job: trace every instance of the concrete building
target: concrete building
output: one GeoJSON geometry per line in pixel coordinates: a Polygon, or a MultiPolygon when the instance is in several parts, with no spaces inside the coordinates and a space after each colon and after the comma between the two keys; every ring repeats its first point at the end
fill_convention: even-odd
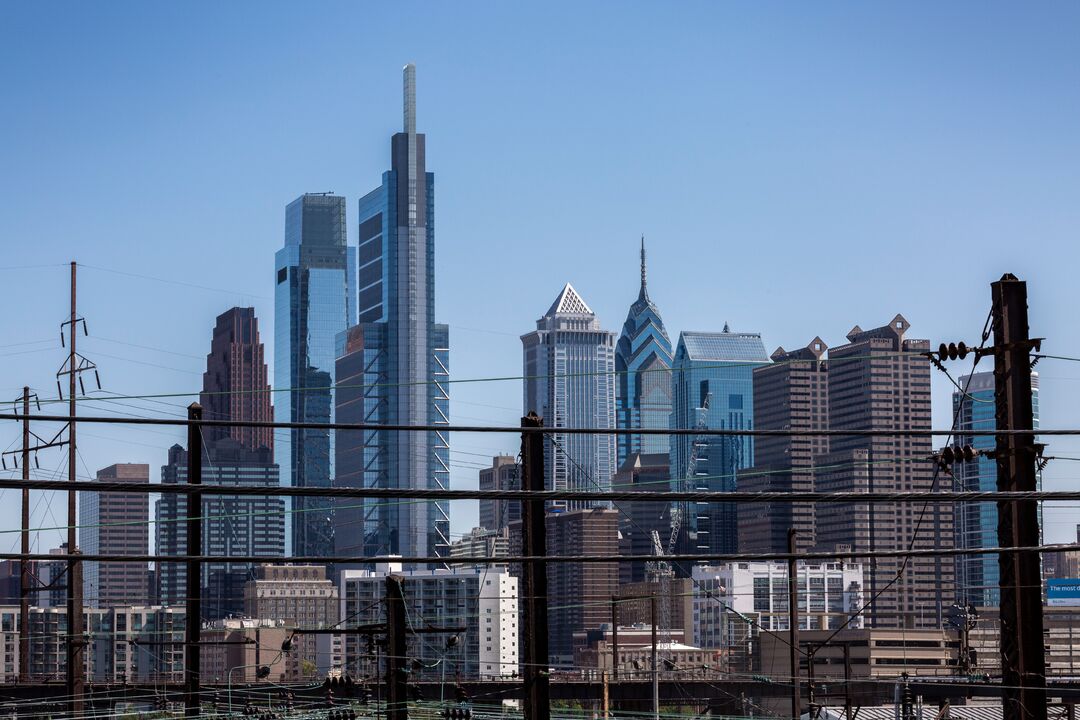
{"type": "MultiPolygon", "coordinates": [[[[85,619],[89,640],[83,657],[87,680],[102,683],[147,682],[181,682],[183,678],[184,611],[180,608],[165,608],[158,606],[115,606],[107,608],[85,608],[85,619]]],[[[30,607],[30,642],[29,675],[32,682],[62,682],[66,675],[67,613],[65,607],[30,607]]],[[[17,682],[20,662],[18,631],[20,612],[18,606],[2,606],[0,610],[0,642],[4,655],[2,682],[8,684],[17,682]]]]}
{"type": "MultiPolygon", "coordinates": [[[[652,678],[652,627],[645,623],[617,627],[618,652],[617,667],[614,658],[614,635],[610,625],[575,635],[575,666],[599,681],[601,672],[607,672],[610,678],[613,670],[618,670],[620,680],[648,680],[652,678]]],[[[659,662],[658,673],[661,680],[686,680],[711,674],[715,671],[719,658],[718,652],[687,645],[681,631],[671,631],[666,639],[660,640],[658,635],[656,646],[659,662]]]]}
{"type": "MultiPolygon", "coordinates": [[[[509,543],[508,527],[499,532],[487,530],[483,527],[472,528],[469,533],[450,545],[450,557],[485,557],[494,559],[505,558],[509,555],[509,543]]],[[[505,567],[505,561],[497,564],[505,567]]]]}
{"type": "MultiPolygon", "coordinates": [[[[338,589],[327,575],[325,566],[305,565],[259,565],[254,568],[254,577],[244,584],[244,614],[249,618],[261,619],[274,623],[282,623],[289,628],[323,629],[338,624],[340,607],[338,589]]],[[[318,641],[320,636],[315,634],[299,634],[293,640],[293,649],[287,663],[280,669],[292,678],[308,677],[320,663],[318,641]]]]}
{"type": "MultiPolygon", "coordinates": [[[[770,357],[772,364],[756,367],[753,372],[753,406],[754,426],[759,430],[815,431],[828,429],[828,367],[824,357],[827,345],[816,336],[805,348],[789,352],[780,347],[770,357]]],[[[778,435],[756,437],[754,448],[754,466],[739,473],[739,490],[747,492],[812,492],[815,487],[816,458],[829,450],[828,436],[778,435]]],[[[738,547],[740,552],[786,552],[788,529],[797,529],[796,548],[801,552],[815,546],[814,506],[809,503],[774,502],[742,504],[738,507],[738,547]]]]}
{"type": "MultiPolygon", "coordinates": [[[[760,334],[734,332],[726,325],[722,332],[681,332],[673,363],[673,394],[672,427],[746,430],[753,429],[754,408],[753,369],[769,362],[760,334]]],[[[707,436],[677,435],[671,441],[671,473],[673,488],[727,493],[737,489],[737,472],[754,464],[754,438],[743,436],[707,436]]],[[[698,502],[681,506],[684,519],[679,551],[689,554],[730,553],[737,550],[737,518],[735,504],[725,502],[698,502]]]]}
{"type": "MultiPolygon", "coordinates": [[[[658,308],[649,297],[646,281],[646,257],[643,235],[641,243],[641,277],[638,297],[631,306],[616,346],[615,359],[617,424],[619,428],[667,429],[672,408],[671,384],[672,346],[658,308]]],[[[668,435],[620,435],[617,439],[617,467],[621,467],[632,454],[668,454],[670,448],[668,435]]]]}
{"type": "MultiPolygon", "coordinates": [[[[694,567],[693,626],[692,643],[698,647],[723,650],[730,669],[749,672],[759,667],[760,635],[787,630],[789,626],[787,566],[785,562],[740,562],[694,567]]],[[[807,630],[837,628],[861,607],[863,602],[863,568],[858,563],[798,563],[798,588],[800,607],[800,629],[807,630]]],[[[863,616],[857,616],[848,627],[862,628],[863,616]]]]}
{"type": "MultiPolygon", "coordinates": [[[[865,331],[857,326],[847,335],[848,344],[830,349],[828,362],[829,426],[831,430],[929,430],[931,426],[930,364],[925,354],[930,348],[928,341],[906,338],[910,323],[899,314],[886,325],[865,331]]],[[[944,479],[934,482],[933,463],[923,460],[934,450],[929,436],[882,434],[832,436],[828,453],[818,458],[817,490],[821,492],[924,492],[948,488],[944,479]]],[[[832,551],[841,545],[856,551],[894,552],[909,549],[949,548],[954,544],[952,503],[926,503],[925,511],[908,503],[852,503],[818,504],[816,543],[821,550],[832,551]]],[[[882,592],[868,612],[871,626],[881,628],[941,628],[944,610],[955,601],[955,567],[952,557],[912,557],[902,574],[900,553],[892,557],[871,559],[865,565],[864,590],[870,598],[882,592]]]]}
{"type": "Polygon", "coordinates": [[[665,614],[662,608],[658,606],[658,626],[663,640],[673,640],[677,637],[690,641],[694,636],[694,608],[695,590],[694,579],[674,577],[669,580],[666,598],[663,584],[654,579],[645,581],[625,583],[621,581],[617,595],[617,620],[619,625],[651,625],[652,598],[656,598],[658,602],[667,602],[668,608],[666,613],[669,623],[665,624],[663,620],[665,614]]]}
{"type": "MultiPolygon", "coordinates": [[[[137,492],[84,492],[79,499],[79,548],[85,554],[144,555],[149,553],[149,494],[137,492]]],[[[84,601],[86,607],[110,607],[120,605],[143,605],[149,602],[146,578],[146,563],[85,561],[82,566],[84,601]]],[[[143,484],[149,483],[149,464],[114,464],[97,472],[97,482],[143,484]]]]}
{"type": "MultiPolygon", "coordinates": [[[[546,515],[546,552],[552,556],[597,555],[611,555],[612,563],[593,563],[563,562],[548,564],[548,597],[568,600],[550,603],[548,612],[549,634],[549,658],[553,666],[572,666],[574,654],[574,634],[597,628],[610,621],[610,599],[619,589],[618,540],[619,511],[600,508],[563,512],[551,512],[546,515]]],[[[521,536],[520,523],[512,523],[510,530],[510,555],[521,555],[521,536]]],[[[520,573],[519,566],[511,565],[511,572],[520,573]]]]}
{"type": "MultiPolygon", "coordinates": [[[[445,425],[449,423],[449,326],[435,322],[435,174],[426,170],[426,136],[416,130],[416,69],[411,63],[403,69],[403,128],[391,138],[391,167],[383,174],[381,185],[361,198],[358,205],[358,302],[357,325],[338,335],[338,420],[388,425],[445,425]]],[[[354,487],[439,489],[449,487],[449,433],[442,432],[369,431],[338,431],[342,444],[336,478],[337,487],[354,487]]],[[[356,502],[360,511],[343,517],[350,535],[334,541],[337,555],[447,556],[449,549],[449,503],[445,500],[399,503],[370,499],[356,502]]]]}
{"type": "Polygon", "coordinates": [[[245,683],[258,681],[257,670],[260,666],[269,666],[270,674],[265,680],[272,683],[310,681],[319,677],[315,657],[315,636],[310,636],[310,653],[296,646],[303,641],[303,636],[294,636],[292,628],[285,621],[263,618],[227,618],[209,623],[202,631],[202,638],[208,644],[202,649],[201,672],[204,681],[225,684],[231,679],[233,683],[245,683]],[[287,654],[279,651],[283,644],[291,639],[294,649],[287,654]]]}
{"type": "MultiPolygon", "coordinates": [[[[513,455],[500,455],[492,458],[492,467],[479,470],[478,490],[505,490],[520,489],[519,478],[520,467],[513,455]]],[[[521,501],[494,498],[479,500],[479,527],[492,531],[504,530],[510,523],[521,518],[521,501]]]]}
{"type": "MultiPolygon", "coordinates": [[[[1043,606],[1044,643],[1047,679],[1062,678],[1075,678],[1080,675],[1080,607],[1065,607],[1043,606]]],[[[1001,638],[999,607],[978,608],[978,620],[968,637],[971,650],[972,672],[979,675],[987,673],[992,677],[999,677],[1001,670],[1000,642],[1001,638]]],[[[956,631],[950,635],[959,641],[956,631]]]]}
{"type": "MultiPolygon", "coordinates": [[[[602,329],[596,315],[568,282],[544,315],[536,323],[536,330],[522,336],[524,388],[523,416],[534,410],[549,428],[567,427],[606,430],[616,428],[614,357],[616,337],[612,332],[602,329]]],[[[617,467],[615,434],[553,434],[545,434],[545,487],[557,490],[607,490],[617,467]]],[[[604,505],[599,501],[553,501],[550,506],[576,509],[604,505]]]]}
{"type": "MultiPolygon", "coordinates": [[[[620,502],[621,514],[619,519],[620,555],[646,556],[654,553],[653,532],[657,533],[665,553],[671,533],[671,502],[662,500],[620,502]]],[[[624,492],[643,491],[661,492],[670,489],[669,455],[665,454],[647,454],[633,453],[626,460],[612,479],[612,490],[624,492]]],[[[620,562],[620,583],[642,582],[646,579],[646,563],[640,560],[620,562]]]]}
{"type": "MultiPolygon", "coordinates": [[[[408,639],[408,655],[420,662],[412,676],[430,680],[455,677],[489,679],[511,676],[518,671],[518,580],[504,570],[491,568],[464,568],[402,571],[399,563],[379,564],[375,570],[343,570],[339,581],[341,616],[358,625],[385,621],[385,589],[387,574],[401,575],[409,620],[415,627],[465,627],[462,633],[410,635],[408,639]],[[458,643],[447,643],[456,634],[458,643]]],[[[379,660],[359,634],[345,634],[344,670],[354,677],[375,675],[379,660]]]]}

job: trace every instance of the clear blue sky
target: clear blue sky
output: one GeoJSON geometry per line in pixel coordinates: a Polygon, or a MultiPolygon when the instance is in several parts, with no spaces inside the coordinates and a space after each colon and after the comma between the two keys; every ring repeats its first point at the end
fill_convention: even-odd
{"type": "MultiPolygon", "coordinates": [[[[356,198],[376,185],[389,162],[389,137],[401,124],[400,69],[407,61],[418,64],[418,128],[428,135],[428,165],[436,174],[437,314],[452,327],[452,370],[457,379],[521,374],[520,341],[566,281],[572,281],[607,327],[618,330],[636,293],[638,236],[648,235],[650,289],[671,331],[721,328],[762,332],[768,348],[800,346],[816,335],[838,345],[853,325],[878,326],[900,311],[911,321],[913,337],[974,342],[989,306],[989,283],[1007,270],[1030,282],[1033,333],[1047,337],[1046,351],[1080,356],[1076,291],[1080,195],[1080,6],[1069,3],[686,3],[682,4],[582,3],[100,3],[0,3],[0,294],[6,301],[0,346],[0,398],[14,397],[25,382],[54,396],[53,374],[63,358],[56,330],[66,311],[66,261],[202,286],[209,290],[84,268],[80,301],[92,334],[83,345],[110,392],[197,392],[214,316],[235,304],[255,304],[267,344],[272,341],[273,254],[283,241],[284,206],[304,191],[333,191],[348,196],[352,242],[356,198]]],[[[80,460],[90,471],[120,461],[149,462],[155,479],[177,431],[86,428],[80,460]]],[[[519,382],[455,385],[453,420],[512,424],[520,414],[519,382]]],[[[1080,364],[1044,362],[1043,427],[1080,427],[1080,364]]],[[[456,438],[454,486],[472,487],[482,456],[514,448],[515,438],[456,438]]],[[[1048,539],[1070,541],[1077,512],[1072,508],[1048,512],[1048,539]]],[[[1080,487],[1080,465],[1052,464],[1048,487],[1080,487]]],[[[935,381],[935,426],[949,423],[949,389],[935,381]]],[[[16,527],[15,495],[0,498],[0,530],[16,527]]],[[[454,531],[472,527],[475,508],[454,507],[454,531]]],[[[180,411],[176,406],[133,401],[142,414],[180,411]]],[[[60,467],[63,451],[42,454],[42,468],[60,467]]],[[[1053,451],[1080,453],[1080,442],[1055,441],[1053,451]]],[[[19,437],[11,422],[0,433],[3,446],[19,437]]],[[[53,524],[44,500],[34,519],[53,524]]],[[[41,535],[43,549],[59,542],[54,532],[41,535]]],[[[0,549],[17,540],[0,534],[0,549]]]]}

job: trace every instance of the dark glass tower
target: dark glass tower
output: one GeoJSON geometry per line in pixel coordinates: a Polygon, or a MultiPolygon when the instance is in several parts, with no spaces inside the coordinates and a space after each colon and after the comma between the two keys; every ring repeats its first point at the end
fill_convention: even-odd
{"type": "MultiPolygon", "coordinates": [[[[276,421],[325,423],[334,421],[333,390],[337,336],[355,322],[356,250],[347,246],[345,198],[328,194],[306,194],[289,204],[286,210],[285,245],[276,255],[275,330],[275,357],[276,421]]],[[[333,476],[334,436],[328,430],[290,430],[279,437],[275,456],[286,484],[297,487],[329,487],[333,476]]],[[[292,556],[329,555],[333,547],[329,499],[293,498],[293,514],[287,518],[292,556]]]]}
{"type": "MultiPolygon", "coordinates": [[[[631,306],[616,347],[615,364],[617,378],[616,393],[616,415],[618,428],[642,428],[663,429],[669,427],[669,417],[672,410],[672,386],[671,381],[672,347],[659,311],[649,297],[646,282],[646,256],[643,236],[641,242],[641,280],[638,298],[631,306]]],[[[618,464],[619,468],[633,454],[667,454],[669,450],[669,438],[663,435],[619,435],[618,440],[618,464]]]]}
{"type": "MultiPolygon", "coordinates": [[[[338,366],[343,377],[338,392],[339,419],[343,422],[414,425],[444,425],[449,423],[448,326],[434,322],[434,174],[425,170],[425,135],[416,133],[415,66],[404,67],[404,128],[391,139],[391,169],[383,174],[382,184],[359,200],[359,233],[358,326],[338,336],[338,366]]],[[[391,488],[447,488],[449,483],[449,438],[445,432],[339,432],[341,466],[335,480],[339,486],[391,488]]],[[[369,500],[354,512],[342,514],[335,539],[336,554],[342,557],[388,553],[410,556],[449,555],[449,515],[446,501],[398,504],[369,500]]]]}

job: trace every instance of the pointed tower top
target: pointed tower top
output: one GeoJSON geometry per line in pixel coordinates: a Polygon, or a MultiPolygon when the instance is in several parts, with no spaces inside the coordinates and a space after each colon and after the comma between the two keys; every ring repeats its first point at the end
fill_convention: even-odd
{"type": "Polygon", "coordinates": [[[416,112],[415,81],[415,74],[416,70],[414,64],[410,63],[403,67],[403,92],[404,114],[404,132],[408,134],[415,134],[416,130],[415,118],[416,112]]]}
{"type": "Polygon", "coordinates": [[[729,333],[731,332],[730,327],[727,321],[726,320],[722,331],[724,333],[729,333]]]}
{"type": "Polygon", "coordinates": [[[583,300],[570,283],[566,283],[559,295],[546,314],[546,318],[558,314],[569,314],[590,315],[594,314],[590,307],[583,300]]]}
{"type": "Polygon", "coordinates": [[[640,270],[641,274],[641,281],[639,293],[639,301],[648,301],[647,282],[646,260],[645,239],[644,234],[642,234],[641,239],[640,262],[641,266],[640,270]]]}

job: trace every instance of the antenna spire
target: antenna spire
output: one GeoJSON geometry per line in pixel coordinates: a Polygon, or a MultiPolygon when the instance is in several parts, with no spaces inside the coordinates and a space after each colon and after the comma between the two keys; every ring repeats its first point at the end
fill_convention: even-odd
{"type": "Polygon", "coordinates": [[[641,282],[639,294],[639,300],[648,301],[647,284],[646,251],[645,248],[645,237],[643,233],[641,237],[640,262],[641,282]]]}
{"type": "Polygon", "coordinates": [[[403,67],[403,92],[404,114],[404,132],[408,134],[415,134],[416,130],[415,118],[416,114],[415,77],[416,68],[414,64],[410,63],[403,67]]]}

